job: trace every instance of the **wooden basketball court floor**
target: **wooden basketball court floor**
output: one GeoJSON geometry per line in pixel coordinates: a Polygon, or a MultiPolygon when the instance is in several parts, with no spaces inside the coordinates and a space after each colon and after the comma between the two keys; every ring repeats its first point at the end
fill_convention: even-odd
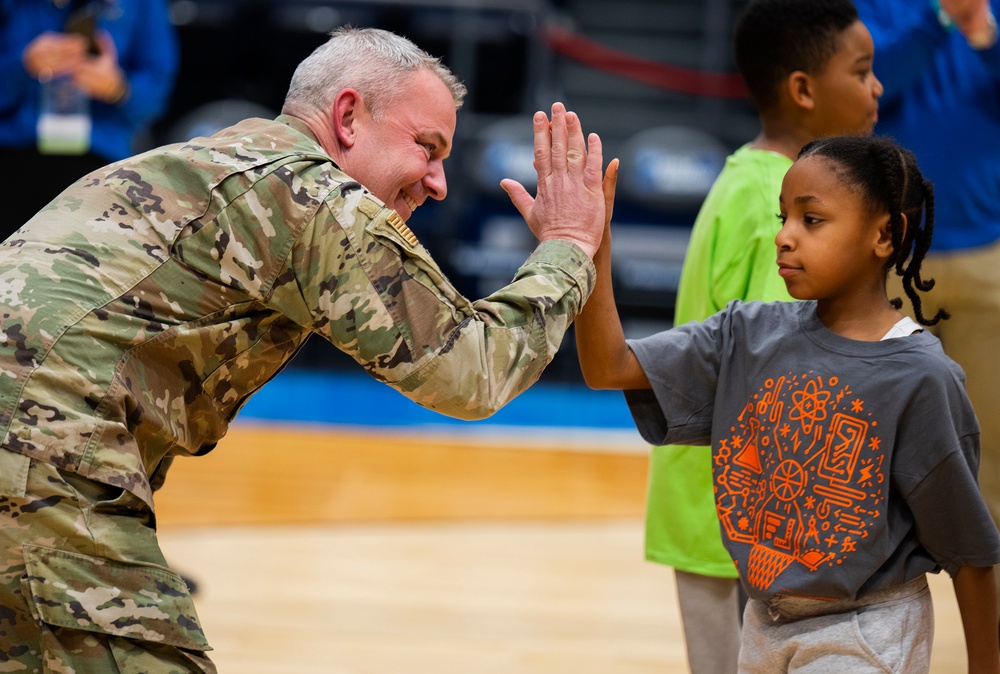
{"type": "MultiPolygon", "coordinates": [[[[642,561],[642,522],[647,454],[638,437],[612,445],[586,433],[560,438],[516,432],[491,437],[368,428],[271,424],[237,424],[216,450],[204,457],[176,461],[157,504],[161,546],[173,566],[199,583],[196,605],[213,649],[212,657],[223,674],[560,674],[671,674],[687,672],[671,569],[642,561]]],[[[949,579],[931,577],[936,616],[933,674],[965,671],[964,642],[949,579]]]]}

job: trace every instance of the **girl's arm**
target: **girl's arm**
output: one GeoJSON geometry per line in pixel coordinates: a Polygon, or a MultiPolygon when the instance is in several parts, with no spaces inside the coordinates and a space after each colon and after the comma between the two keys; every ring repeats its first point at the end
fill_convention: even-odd
{"type": "Polygon", "coordinates": [[[610,226],[618,172],[618,159],[613,159],[609,164],[603,183],[606,208],[605,230],[601,245],[593,259],[597,272],[596,286],[585,306],[576,319],[575,332],[578,355],[584,380],[588,386],[594,389],[646,389],[651,388],[648,380],[631,349],[627,346],[614,298],[611,279],[611,233],[610,226]]]}
{"type": "Polygon", "coordinates": [[[962,620],[967,650],[968,670],[970,674],[1000,674],[1000,641],[998,641],[998,621],[995,580],[993,567],[964,566],[960,568],[953,580],[956,597],[962,620]]]}

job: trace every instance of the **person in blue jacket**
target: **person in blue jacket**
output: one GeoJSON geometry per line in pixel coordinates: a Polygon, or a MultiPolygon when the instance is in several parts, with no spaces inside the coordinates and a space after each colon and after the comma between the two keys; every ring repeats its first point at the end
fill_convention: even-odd
{"type": "Polygon", "coordinates": [[[875,45],[874,71],[884,87],[876,133],[892,137],[915,153],[926,177],[935,185],[937,221],[933,244],[924,266],[927,277],[936,278],[935,298],[952,313],[952,319],[933,328],[948,355],[960,364],[967,376],[967,390],[982,427],[980,485],[994,519],[1000,523],[1000,296],[1000,52],[995,15],[1000,11],[1000,1],[972,0],[854,0],[860,16],[872,34],[875,45]]]}
{"type": "Polygon", "coordinates": [[[178,66],[179,48],[165,0],[0,0],[0,158],[6,176],[0,184],[5,204],[0,216],[0,240],[5,239],[72,182],[93,169],[134,154],[134,136],[166,110],[178,66]],[[65,100],[70,92],[79,91],[83,107],[68,125],[44,121],[43,99],[65,100]],[[74,142],[65,142],[66,132],[74,138],[74,142]]]}

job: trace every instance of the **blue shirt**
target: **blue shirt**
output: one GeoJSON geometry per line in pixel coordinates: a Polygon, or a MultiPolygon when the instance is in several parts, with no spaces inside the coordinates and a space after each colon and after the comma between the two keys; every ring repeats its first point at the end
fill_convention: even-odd
{"type": "MultiPolygon", "coordinates": [[[[943,28],[931,3],[926,0],[854,0],[860,17],[872,33],[875,45],[874,71],[884,86],[876,132],[891,137],[915,153],[924,176],[935,185],[936,217],[932,251],[969,249],[985,246],[1000,239],[1000,44],[979,52],[971,48],[959,31],[943,28]]],[[[998,13],[998,2],[992,2],[994,14],[998,13]]]]}
{"type": "MultiPolygon", "coordinates": [[[[96,25],[111,35],[118,52],[119,64],[126,76],[131,92],[126,99],[114,105],[92,100],[90,106],[92,122],[91,151],[111,161],[133,155],[132,139],[136,131],[151,122],[166,109],[178,64],[178,47],[176,35],[170,22],[165,0],[104,0],[105,8],[96,25]]],[[[0,147],[20,148],[34,146],[37,141],[36,129],[40,102],[40,84],[25,71],[22,61],[23,51],[32,40],[45,31],[61,32],[74,3],[59,9],[51,0],[0,0],[0,147]]]]}

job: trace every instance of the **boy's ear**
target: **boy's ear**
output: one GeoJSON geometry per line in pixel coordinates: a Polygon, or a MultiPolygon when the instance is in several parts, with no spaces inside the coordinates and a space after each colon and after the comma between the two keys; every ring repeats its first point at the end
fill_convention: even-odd
{"type": "MultiPolygon", "coordinates": [[[[878,229],[878,237],[876,242],[874,251],[877,257],[881,259],[886,259],[890,257],[894,250],[892,239],[890,215],[886,214],[880,217],[878,229]]],[[[902,240],[905,240],[905,235],[907,224],[907,218],[905,214],[901,214],[903,230],[903,235],[902,240]]]]}
{"type": "Polygon", "coordinates": [[[798,70],[791,73],[786,80],[785,84],[790,98],[796,106],[808,110],[813,110],[815,103],[813,96],[810,76],[803,71],[798,70]]]}

